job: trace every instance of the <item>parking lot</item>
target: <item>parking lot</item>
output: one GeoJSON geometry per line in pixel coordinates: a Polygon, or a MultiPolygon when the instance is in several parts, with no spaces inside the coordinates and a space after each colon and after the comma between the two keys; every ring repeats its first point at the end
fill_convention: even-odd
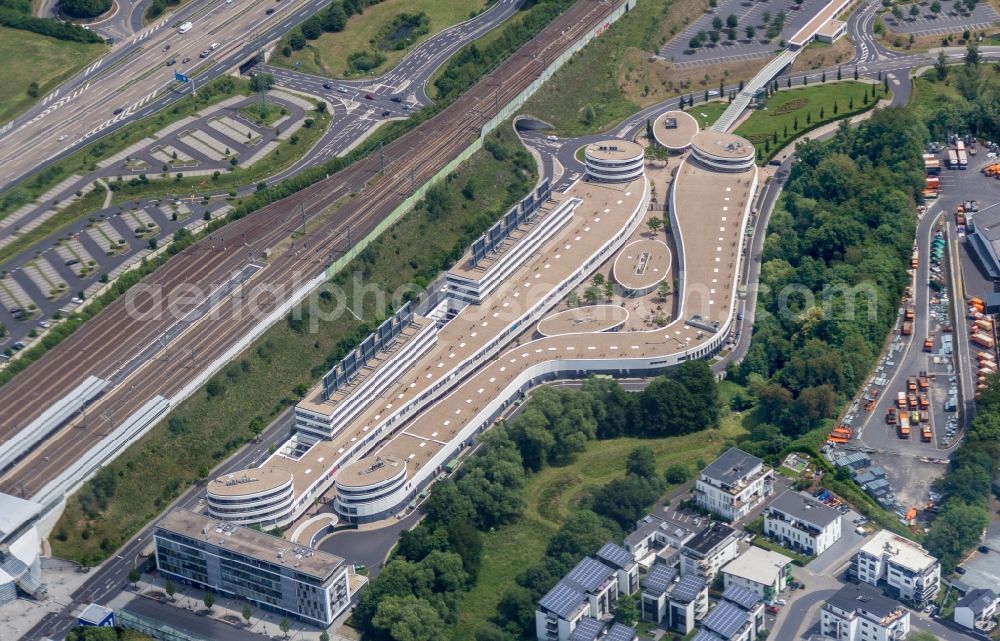
{"type": "Polygon", "coordinates": [[[965,30],[974,31],[984,30],[994,26],[1000,17],[989,3],[980,1],[970,13],[965,3],[952,0],[939,0],[940,11],[936,13],[931,8],[935,5],[933,0],[916,3],[905,3],[897,0],[896,5],[900,11],[894,12],[887,12],[882,15],[884,21],[889,30],[896,34],[920,36],[942,35],[953,33],[960,33],[965,30]]]}
{"type": "MultiPolygon", "coordinates": [[[[0,341],[0,360],[30,345],[37,335],[102,288],[101,274],[111,279],[152,253],[152,241],[164,239],[180,228],[200,226],[205,216],[217,217],[229,209],[222,199],[201,204],[194,194],[187,193],[179,199],[156,199],[107,207],[52,234],[49,238],[0,265],[0,323],[8,331],[0,341]]],[[[230,171],[235,164],[247,168],[262,159],[303,126],[312,103],[295,95],[275,90],[268,101],[285,111],[267,127],[248,121],[238,110],[259,99],[236,96],[166,128],[98,164],[98,169],[84,179],[91,185],[97,178],[110,182],[117,180],[170,180],[179,173],[190,177],[230,171]]],[[[0,222],[0,243],[13,240],[55,213],[47,201],[0,222]]],[[[42,201],[57,199],[52,194],[42,201]]]]}
{"type": "Polygon", "coordinates": [[[779,43],[792,35],[808,22],[815,14],[827,4],[827,0],[804,0],[802,5],[798,5],[792,0],[720,0],[715,9],[701,15],[675,36],[658,53],[679,68],[692,67],[765,57],[771,55],[780,49],[779,43]],[[773,38],[767,39],[768,31],[783,12],[785,16],[781,29],[772,31],[773,38]],[[735,39],[730,39],[728,19],[730,15],[736,17],[735,39]],[[700,34],[704,33],[704,43],[695,49],[690,46],[691,40],[700,34]],[[753,37],[748,37],[747,27],[753,28],[753,37]],[[717,41],[713,42],[712,33],[717,33],[717,41]]]}

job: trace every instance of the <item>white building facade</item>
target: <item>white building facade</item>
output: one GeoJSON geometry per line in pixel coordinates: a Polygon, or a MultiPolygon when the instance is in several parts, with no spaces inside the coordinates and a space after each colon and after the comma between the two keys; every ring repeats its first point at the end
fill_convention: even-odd
{"type": "Polygon", "coordinates": [[[852,585],[846,586],[833,595],[821,610],[821,635],[839,641],[904,641],[910,630],[910,612],[897,602],[884,596],[866,584],[852,585]]]}
{"type": "Polygon", "coordinates": [[[889,596],[912,603],[921,608],[934,599],[940,587],[940,563],[919,544],[883,529],[878,533],[856,553],[852,561],[851,571],[859,581],[883,588],[889,596]]]}
{"type": "Polygon", "coordinates": [[[732,521],[737,520],[747,515],[773,492],[773,470],[760,459],[736,448],[731,448],[699,473],[695,488],[695,495],[698,506],[722,518],[732,521]]]}
{"type": "Polygon", "coordinates": [[[791,490],[787,490],[772,501],[768,506],[764,522],[764,535],[791,550],[808,555],[820,555],[842,536],[842,516],[838,510],[831,508],[812,498],[791,490]]]}

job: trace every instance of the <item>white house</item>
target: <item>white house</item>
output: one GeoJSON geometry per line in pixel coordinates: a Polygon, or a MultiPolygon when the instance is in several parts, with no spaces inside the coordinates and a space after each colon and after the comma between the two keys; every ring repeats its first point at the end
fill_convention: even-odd
{"type": "Polygon", "coordinates": [[[627,550],[616,544],[608,542],[598,550],[596,556],[601,562],[615,570],[618,580],[618,593],[632,595],[639,589],[638,564],[627,550]]]}
{"type": "Polygon", "coordinates": [[[540,600],[536,613],[536,634],[539,641],[567,641],[585,615],[599,620],[613,614],[613,605],[619,597],[619,578],[617,570],[591,557],[585,557],[555,586],[540,600]]]}
{"type": "Polygon", "coordinates": [[[737,557],[737,533],[733,528],[718,522],[714,522],[708,527],[687,541],[681,549],[680,558],[680,567],[682,576],[694,575],[703,577],[710,581],[714,578],[721,567],[737,557]]]}
{"type": "Polygon", "coordinates": [[[760,459],[734,447],[728,450],[704,469],[697,479],[694,492],[698,506],[729,521],[737,520],[752,512],[773,490],[773,470],[760,459]]]}
{"type": "Polygon", "coordinates": [[[764,629],[764,606],[756,594],[748,590],[734,586],[725,590],[720,601],[704,620],[701,628],[693,641],[754,641],[759,633],[764,629]]]}
{"type": "Polygon", "coordinates": [[[760,598],[766,601],[771,600],[786,587],[787,581],[791,574],[792,559],[782,554],[754,546],[752,546],[722,568],[725,589],[731,586],[738,586],[754,592],[760,598]]]}
{"type": "Polygon", "coordinates": [[[910,629],[910,612],[896,601],[885,596],[868,584],[848,584],[831,596],[821,611],[821,635],[839,641],[904,641],[910,629]]]}
{"type": "Polygon", "coordinates": [[[851,571],[859,581],[884,588],[888,595],[898,599],[911,602],[922,608],[936,596],[940,582],[940,563],[917,543],[886,530],[882,530],[860,549],[853,558],[851,571]]]}
{"type": "Polygon", "coordinates": [[[673,631],[686,635],[694,629],[696,622],[702,620],[708,612],[708,586],[706,580],[702,577],[691,575],[677,579],[677,571],[663,564],[655,564],[644,579],[641,603],[641,618],[664,626],[673,631]]]}
{"type": "Polygon", "coordinates": [[[973,630],[987,627],[991,620],[996,616],[998,607],[998,595],[991,589],[976,589],[970,591],[957,602],[954,610],[953,619],[956,623],[968,629],[973,630]]]}
{"type": "Polygon", "coordinates": [[[788,489],[773,500],[767,508],[764,523],[764,535],[789,549],[809,555],[820,555],[840,538],[842,533],[842,517],[840,512],[810,497],[788,489]]]}

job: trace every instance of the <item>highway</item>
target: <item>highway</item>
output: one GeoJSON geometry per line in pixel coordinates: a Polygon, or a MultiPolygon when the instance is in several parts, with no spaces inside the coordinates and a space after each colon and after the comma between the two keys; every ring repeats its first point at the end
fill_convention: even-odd
{"type": "Polygon", "coordinates": [[[251,0],[239,3],[228,3],[224,0],[208,0],[185,6],[168,20],[160,20],[126,43],[120,43],[108,54],[88,67],[28,111],[0,128],[0,189],[4,189],[52,161],[67,155],[82,145],[162,108],[190,89],[174,82],[174,71],[181,71],[196,79],[196,86],[220,75],[237,63],[254,55],[258,41],[265,43],[276,38],[323,6],[325,0],[251,0]],[[193,28],[183,35],[174,27],[185,21],[192,22],[193,28]],[[220,47],[204,59],[199,55],[213,43],[219,43],[220,47]],[[173,66],[165,66],[170,59],[177,60],[173,66]]]}
{"type": "MultiPolygon", "coordinates": [[[[516,95],[571,43],[605,17],[616,5],[578,3],[456,102],[419,127],[384,148],[388,171],[378,177],[379,157],[369,158],[236,222],[175,257],[149,279],[150,286],[162,288],[165,301],[193,285],[207,292],[223,285],[234,272],[253,262],[262,267],[248,284],[250,302],[254,302],[254,290],[266,285],[271,296],[258,307],[236,297],[222,302],[208,316],[190,324],[183,333],[176,333],[175,315],[155,313],[155,301],[131,291],[0,390],[0,404],[14,409],[4,414],[0,439],[15,438],[19,429],[88,374],[120,382],[90,407],[85,420],[73,422],[0,479],[0,488],[9,493],[31,497],[82,452],[156,394],[172,398],[203,368],[219,357],[260,324],[260,310],[271,311],[307,281],[323,273],[329,263],[347,249],[348,228],[356,239],[364,236],[410,194],[411,184],[420,185],[477,137],[481,123],[492,115],[497,91],[501,106],[516,95]],[[314,221],[315,231],[286,249],[277,247],[300,223],[302,214],[314,221]],[[142,355],[169,331],[173,339],[151,359],[142,362],[142,355]],[[351,193],[356,194],[332,216],[318,219],[331,204],[351,193]],[[265,264],[259,259],[267,249],[276,249],[265,264]]],[[[200,301],[177,306],[180,317],[200,301]]]]}

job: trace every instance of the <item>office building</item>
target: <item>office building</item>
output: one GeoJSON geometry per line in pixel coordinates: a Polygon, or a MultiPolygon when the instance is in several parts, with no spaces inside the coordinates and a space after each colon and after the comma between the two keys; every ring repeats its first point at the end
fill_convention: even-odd
{"type": "Polygon", "coordinates": [[[738,537],[736,532],[733,528],[721,523],[715,522],[690,539],[682,546],[680,554],[680,567],[682,576],[694,575],[703,577],[711,581],[723,565],[736,558],[738,537]]]}
{"type": "Polygon", "coordinates": [[[704,509],[726,520],[735,521],[747,515],[759,505],[773,490],[773,470],[760,459],[736,448],[731,448],[701,471],[696,482],[695,493],[697,504],[704,509]]]}
{"type": "Polygon", "coordinates": [[[824,504],[820,501],[791,490],[787,490],[777,497],[768,505],[764,522],[764,535],[789,549],[808,555],[820,555],[840,538],[842,533],[842,516],[839,511],[824,504]]]}
{"type": "Polygon", "coordinates": [[[790,577],[792,559],[782,554],[754,546],[752,546],[722,568],[725,587],[737,586],[753,592],[761,599],[770,601],[785,588],[790,577]]]}
{"type": "Polygon", "coordinates": [[[829,599],[821,611],[821,635],[837,641],[904,641],[910,629],[910,613],[901,604],[883,595],[869,585],[863,583],[846,585],[829,599]]]}
{"type": "Polygon", "coordinates": [[[933,600],[938,591],[940,582],[940,563],[918,544],[887,530],[881,530],[857,552],[852,561],[851,572],[860,581],[883,588],[889,597],[912,603],[921,608],[933,600]]]}
{"type": "Polygon", "coordinates": [[[708,586],[706,580],[702,577],[691,575],[677,579],[677,570],[662,564],[655,564],[644,579],[640,606],[642,619],[656,623],[685,636],[695,627],[696,622],[704,618],[708,610],[708,586]]]}
{"type": "Polygon", "coordinates": [[[998,610],[998,594],[991,589],[975,589],[970,591],[957,601],[953,615],[953,620],[958,624],[970,630],[980,630],[986,632],[993,627],[993,622],[998,610]]]}
{"type": "Polygon", "coordinates": [[[157,523],[154,535],[157,566],[160,572],[178,582],[226,596],[247,599],[260,609],[326,628],[348,607],[351,597],[364,582],[342,558],[295,544],[256,530],[225,522],[185,510],[173,510],[157,523]]]}

